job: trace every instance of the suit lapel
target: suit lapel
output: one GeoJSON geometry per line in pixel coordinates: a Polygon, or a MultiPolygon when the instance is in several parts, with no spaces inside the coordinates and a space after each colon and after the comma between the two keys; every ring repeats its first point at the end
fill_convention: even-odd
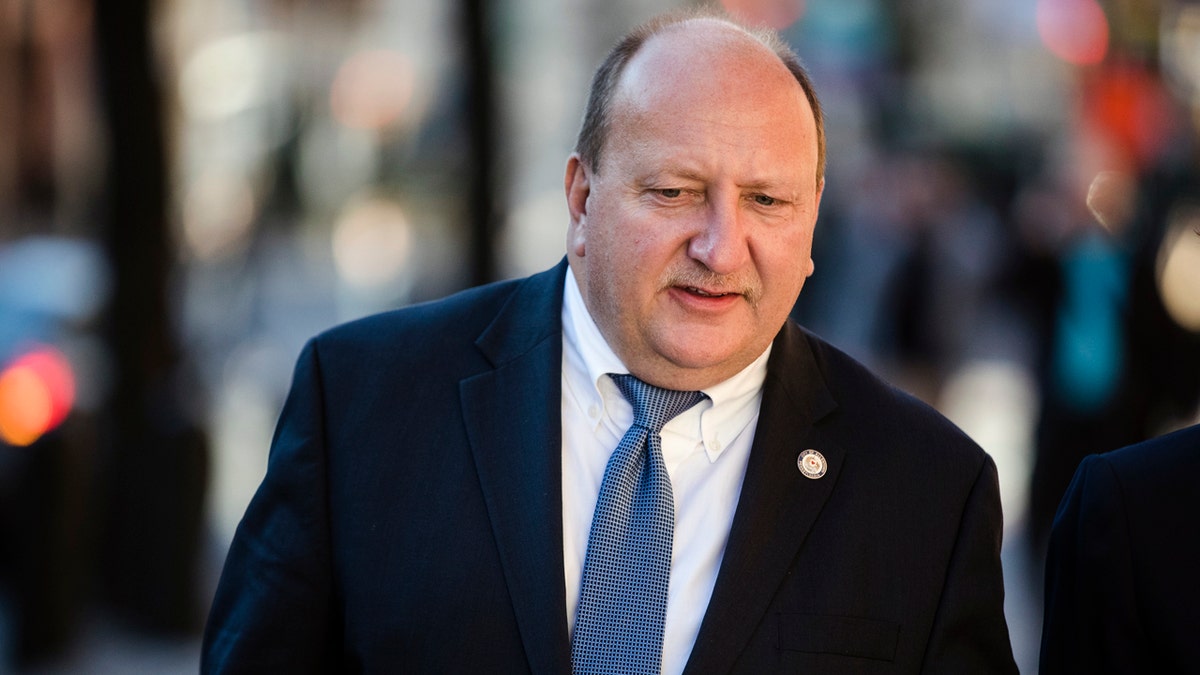
{"type": "Polygon", "coordinates": [[[565,262],[554,269],[526,280],[476,343],[495,368],[460,383],[465,422],[520,631],[533,673],[569,672],[569,646],[565,608],[565,588],[562,549],[561,480],[561,299],[565,262]]]}
{"type": "Polygon", "coordinates": [[[756,433],[730,535],[713,593],[685,673],[727,673],[763,618],[772,599],[837,482],[845,451],[813,430],[813,424],[836,406],[822,379],[807,339],[797,326],[788,321],[773,345],[756,433]],[[819,450],[829,463],[826,475],[819,479],[804,478],[796,465],[799,454],[810,447],[819,450]]]}

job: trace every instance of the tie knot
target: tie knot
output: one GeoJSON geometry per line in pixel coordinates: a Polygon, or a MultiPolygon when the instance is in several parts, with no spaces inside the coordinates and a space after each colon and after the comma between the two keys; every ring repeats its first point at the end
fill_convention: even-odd
{"type": "Polygon", "coordinates": [[[634,425],[642,425],[657,434],[667,422],[701,401],[706,396],[700,391],[684,391],[665,389],[644,382],[632,375],[624,374],[609,374],[622,394],[632,404],[634,415],[634,425]]]}

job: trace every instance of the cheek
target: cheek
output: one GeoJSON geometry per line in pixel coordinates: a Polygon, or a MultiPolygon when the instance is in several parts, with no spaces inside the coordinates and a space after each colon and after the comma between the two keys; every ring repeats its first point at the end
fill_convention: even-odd
{"type": "Polygon", "coordinates": [[[619,219],[613,218],[606,227],[593,233],[592,250],[598,246],[603,249],[603,255],[614,269],[623,269],[630,273],[639,272],[645,274],[667,243],[660,237],[655,237],[655,233],[664,233],[664,229],[654,223],[625,216],[619,219]]]}
{"type": "MultiPolygon", "coordinates": [[[[764,283],[776,287],[781,295],[798,294],[805,281],[813,273],[814,265],[811,255],[811,230],[783,237],[773,238],[760,242],[757,248],[758,272],[764,283]]],[[[780,298],[780,302],[787,302],[788,298],[780,298]]]]}

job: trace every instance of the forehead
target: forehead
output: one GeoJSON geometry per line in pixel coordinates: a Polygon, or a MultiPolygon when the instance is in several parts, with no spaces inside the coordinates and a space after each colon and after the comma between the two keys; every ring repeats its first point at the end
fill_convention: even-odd
{"type": "Polygon", "coordinates": [[[816,164],[816,127],[812,111],[800,84],[776,54],[757,39],[738,28],[715,20],[695,20],[669,28],[649,39],[627,65],[618,84],[613,103],[608,141],[615,153],[604,152],[605,157],[618,153],[642,154],[653,147],[686,145],[686,152],[704,153],[706,149],[719,153],[738,141],[760,147],[757,160],[779,160],[789,163],[816,164]]]}
{"type": "Polygon", "coordinates": [[[716,19],[694,19],[670,26],[650,37],[632,57],[622,72],[615,94],[615,105],[629,107],[680,104],[696,100],[715,100],[727,107],[760,103],[772,98],[794,104],[797,112],[811,115],[806,98],[798,82],[779,57],[766,45],[740,28],[716,19]]]}

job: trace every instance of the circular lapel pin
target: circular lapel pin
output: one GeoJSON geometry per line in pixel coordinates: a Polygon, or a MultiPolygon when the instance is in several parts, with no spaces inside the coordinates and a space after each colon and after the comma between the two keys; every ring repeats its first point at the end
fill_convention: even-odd
{"type": "Polygon", "coordinates": [[[807,449],[800,454],[797,461],[798,468],[805,477],[812,479],[819,479],[825,475],[827,468],[827,464],[826,460],[822,454],[816,450],[812,449],[807,449]]]}

